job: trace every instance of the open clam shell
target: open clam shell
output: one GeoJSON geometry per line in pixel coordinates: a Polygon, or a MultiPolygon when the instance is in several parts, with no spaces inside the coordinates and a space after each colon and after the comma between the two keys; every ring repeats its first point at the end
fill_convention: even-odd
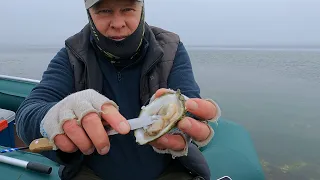
{"type": "Polygon", "coordinates": [[[148,105],[141,108],[142,109],[139,117],[148,116],[156,116],[158,117],[153,124],[149,125],[149,126],[137,129],[134,132],[135,137],[138,144],[143,145],[155,140],[156,139],[165,134],[175,127],[176,125],[186,114],[185,102],[188,98],[180,93],[179,88],[176,92],[172,91],[168,92],[157,98],[148,105]]]}

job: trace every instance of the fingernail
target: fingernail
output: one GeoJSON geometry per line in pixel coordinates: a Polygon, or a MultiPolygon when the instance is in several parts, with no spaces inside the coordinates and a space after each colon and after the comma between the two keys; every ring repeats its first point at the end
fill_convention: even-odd
{"type": "Polygon", "coordinates": [[[107,154],[109,152],[110,146],[105,146],[105,147],[101,149],[100,153],[103,154],[107,154]]]}
{"type": "Polygon", "coordinates": [[[129,126],[126,122],[122,122],[119,124],[119,128],[121,132],[126,132],[130,131],[130,127],[129,126]]]}
{"type": "Polygon", "coordinates": [[[191,123],[188,119],[184,119],[181,123],[180,127],[181,126],[180,128],[184,130],[188,130],[191,129],[192,124],[191,123]]]}
{"type": "Polygon", "coordinates": [[[92,148],[86,152],[86,155],[89,155],[93,153],[95,149],[94,147],[92,148]]]}
{"type": "Polygon", "coordinates": [[[188,103],[187,106],[189,110],[193,110],[193,111],[197,109],[198,108],[198,104],[194,101],[191,100],[186,103],[188,103]]]}

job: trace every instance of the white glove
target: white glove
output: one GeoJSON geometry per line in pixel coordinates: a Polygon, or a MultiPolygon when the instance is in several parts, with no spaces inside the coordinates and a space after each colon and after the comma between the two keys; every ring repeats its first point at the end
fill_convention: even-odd
{"type": "Polygon", "coordinates": [[[81,91],[72,94],[68,96],[59,102],[50,109],[42,120],[40,124],[40,131],[43,137],[48,138],[50,142],[54,145],[54,150],[58,149],[54,144],[53,140],[55,136],[61,134],[65,134],[62,127],[64,123],[68,120],[76,119],[79,125],[81,126],[81,121],[83,117],[92,112],[96,113],[100,116],[101,109],[102,105],[107,104],[111,104],[118,109],[120,109],[114,101],[110,100],[96,91],[92,89],[89,89],[81,91]]]}

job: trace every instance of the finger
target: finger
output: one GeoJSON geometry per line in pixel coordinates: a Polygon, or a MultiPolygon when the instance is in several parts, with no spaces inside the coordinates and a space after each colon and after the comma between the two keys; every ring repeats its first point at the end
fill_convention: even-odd
{"type": "Polygon", "coordinates": [[[195,98],[191,98],[187,100],[185,104],[188,111],[193,114],[200,117],[201,118],[206,119],[206,120],[214,118],[216,115],[217,108],[210,102],[203,99],[195,98]]]}
{"type": "Polygon", "coordinates": [[[208,125],[189,117],[185,117],[185,118],[181,120],[178,124],[178,127],[179,129],[187,134],[192,137],[192,139],[196,140],[197,141],[202,141],[206,139],[210,134],[210,130],[208,126],[208,125]]]}
{"type": "Polygon", "coordinates": [[[166,134],[149,144],[154,146],[156,147],[160,147],[157,149],[170,149],[175,151],[179,151],[184,149],[186,144],[185,140],[184,139],[181,135],[176,135],[166,134]]]}
{"type": "Polygon", "coordinates": [[[166,149],[166,147],[158,142],[157,141],[153,141],[149,143],[150,145],[160,150],[162,150],[166,149]]]}
{"type": "Polygon", "coordinates": [[[163,136],[162,136],[159,138],[149,143],[150,145],[158,149],[162,150],[167,149],[166,145],[168,141],[168,140],[165,136],[164,134],[163,136]]]}
{"type": "Polygon", "coordinates": [[[126,119],[125,119],[113,105],[109,104],[106,104],[102,106],[102,115],[101,115],[104,120],[107,121],[108,124],[118,132],[121,134],[125,134],[129,133],[130,129],[130,126],[126,119]]]}
{"type": "Polygon", "coordinates": [[[75,152],[79,149],[76,146],[66,135],[60,134],[61,135],[57,135],[54,139],[54,142],[57,147],[62,151],[64,152],[71,153],[75,152]]]}
{"type": "Polygon", "coordinates": [[[64,123],[63,126],[64,131],[68,137],[80,150],[83,154],[88,155],[93,153],[94,151],[94,147],[91,141],[88,137],[83,129],[77,124],[76,120],[69,120],[64,123]]]}
{"type": "Polygon", "coordinates": [[[165,93],[169,91],[169,89],[161,88],[162,89],[158,89],[155,94],[155,98],[157,98],[164,94],[165,93]]]}
{"type": "Polygon", "coordinates": [[[99,154],[104,155],[108,153],[110,148],[110,144],[108,136],[104,128],[100,118],[99,118],[98,114],[94,113],[88,113],[82,120],[82,125],[86,132],[89,137],[97,150],[99,154]]]}

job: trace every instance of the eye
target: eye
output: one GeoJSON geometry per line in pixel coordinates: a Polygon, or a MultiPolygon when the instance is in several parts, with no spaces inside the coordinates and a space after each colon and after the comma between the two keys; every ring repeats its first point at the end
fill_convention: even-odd
{"type": "Polygon", "coordinates": [[[108,9],[100,9],[102,10],[98,10],[97,13],[97,14],[104,13],[112,13],[112,10],[108,9]]]}
{"type": "Polygon", "coordinates": [[[134,9],[132,8],[126,8],[122,10],[125,12],[134,11],[134,9]]]}

